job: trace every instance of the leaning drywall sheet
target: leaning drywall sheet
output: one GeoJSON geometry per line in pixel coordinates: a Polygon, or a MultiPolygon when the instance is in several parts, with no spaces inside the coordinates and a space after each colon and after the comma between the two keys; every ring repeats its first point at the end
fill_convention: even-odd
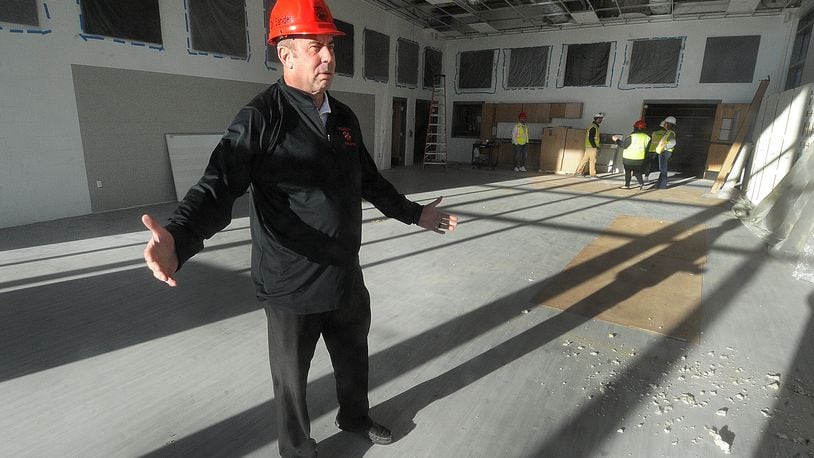
{"type": "Polygon", "coordinates": [[[181,201],[188,191],[202,176],[212,152],[222,137],[222,134],[165,134],[177,199],[181,201]]]}

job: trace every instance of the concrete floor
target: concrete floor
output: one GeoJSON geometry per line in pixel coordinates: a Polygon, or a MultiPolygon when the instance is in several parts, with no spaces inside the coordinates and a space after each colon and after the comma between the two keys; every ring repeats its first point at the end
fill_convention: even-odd
{"type": "MultiPolygon", "coordinates": [[[[313,431],[322,457],[439,457],[724,456],[814,456],[814,285],[792,279],[793,263],[769,257],[764,246],[733,218],[726,202],[702,197],[711,182],[675,179],[676,187],[665,191],[621,191],[619,176],[593,180],[555,175],[520,174],[459,168],[399,168],[384,174],[414,200],[425,203],[443,194],[443,207],[461,216],[459,231],[441,236],[385,219],[365,202],[362,263],[372,298],[373,320],[370,342],[372,416],[392,428],[398,441],[388,446],[373,446],[333,426],[336,405],[330,363],[323,345],[318,346],[308,388],[313,431]],[[564,267],[620,214],[704,224],[708,253],[702,274],[701,334],[697,345],[536,304],[551,289],[562,291],[592,281],[591,265],[576,271],[564,267]]],[[[140,258],[147,235],[138,218],[145,210],[164,219],[175,205],[159,205],[0,230],[0,456],[64,457],[163,456],[277,456],[264,315],[256,306],[249,278],[249,237],[246,202],[241,202],[231,225],[178,274],[179,288],[170,289],[152,279],[140,258]]],[[[630,239],[631,246],[647,247],[648,240],[630,239]]],[[[671,306],[668,297],[653,308],[671,306]]]]}

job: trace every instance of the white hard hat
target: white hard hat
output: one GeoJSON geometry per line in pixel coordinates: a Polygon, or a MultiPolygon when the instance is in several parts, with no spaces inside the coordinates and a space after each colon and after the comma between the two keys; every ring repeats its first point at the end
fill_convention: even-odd
{"type": "Polygon", "coordinates": [[[594,114],[593,118],[603,118],[605,117],[605,113],[603,112],[598,112],[594,114]]]}
{"type": "Polygon", "coordinates": [[[676,118],[672,116],[668,116],[662,121],[662,125],[664,123],[669,123],[673,125],[676,125],[676,118]]]}

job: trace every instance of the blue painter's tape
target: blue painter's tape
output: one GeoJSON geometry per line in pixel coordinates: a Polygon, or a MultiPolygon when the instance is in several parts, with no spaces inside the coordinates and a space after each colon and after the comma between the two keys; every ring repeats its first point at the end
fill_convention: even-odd
{"type": "Polygon", "coordinates": [[[223,59],[224,57],[225,56],[213,55],[213,57],[219,59],[223,59]]]}
{"type": "Polygon", "coordinates": [[[112,40],[116,43],[122,44],[126,44],[127,43],[123,40],[119,39],[114,39],[112,40]]]}
{"type": "Polygon", "coordinates": [[[10,32],[15,33],[24,33],[24,30],[22,29],[10,29],[10,32]]]}
{"type": "Polygon", "coordinates": [[[160,51],[164,51],[164,50],[163,46],[154,46],[152,45],[148,48],[160,51]]]}
{"type": "Polygon", "coordinates": [[[147,46],[143,43],[138,42],[134,42],[130,44],[134,45],[133,46],[143,47],[147,46]]]}
{"type": "Polygon", "coordinates": [[[51,19],[50,13],[49,10],[47,3],[45,3],[44,1],[43,6],[46,16],[47,19],[51,19]]]}

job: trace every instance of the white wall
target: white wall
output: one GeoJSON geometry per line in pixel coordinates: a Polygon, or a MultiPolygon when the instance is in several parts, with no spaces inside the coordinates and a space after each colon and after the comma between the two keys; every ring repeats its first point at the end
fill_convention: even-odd
{"type": "MultiPolygon", "coordinates": [[[[583,128],[590,123],[592,114],[599,111],[607,113],[602,132],[629,133],[633,122],[640,116],[643,100],[668,100],[689,99],[720,100],[727,103],[751,102],[760,80],[769,76],[771,80],[767,94],[777,93],[783,86],[789,49],[789,39],[796,29],[796,20],[781,16],[652,23],[513,35],[500,38],[486,38],[448,41],[445,49],[444,62],[446,75],[455,75],[458,52],[482,49],[540,46],[552,45],[548,76],[548,87],[542,90],[522,91],[502,89],[504,56],[499,53],[496,75],[497,81],[495,94],[455,94],[454,78],[448,77],[447,91],[450,107],[454,101],[478,101],[512,103],[552,102],[583,102],[583,119],[555,119],[551,125],[567,125],[583,128]],[[625,51],[628,40],[655,37],[687,37],[677,87],[625,90],[619,88],[620,76],[625,59],[625,51]],[[746,35],[762,35],[752,84],[699,84],[707,37],[746,35]],[[556,87],[564,44],[603,42],[616,41],[616,55],[611,57],[613,75],[609,87],[556,87]]],[[[472,138],[452,138],[449,145],[450,160],[468,162],[471,158],[472,138]]]]}
{"type": "MultiPolygon", "coordinates": [[[[0,121],[0,228],[90,213],[91,209],[71,68],[75,64],[262,83],[271,83],[279,78],[279,72],[268,70],[264,62],[265,24],[262,1],[247,1],[251,58],[247,61],[192,55],[187,51],[184,2],[173,0],[159,0],[164,51],[103,40],[86,40],[81,37],[79,5],[74,1],[44,1],[51,18],[42,18],[41,30],[49,33],[27,33],[29,28],[0,22],[0,121]],[[15,33],[13,29],[23,29],[25,33],[15,33]]],[[[414,98],[429,98],[429,92],[396,87],[394,71],[396,40],[401,37],[420,43],[422,52],[425,45],[442,48],[444,44],[431,40],[421,29],[358,0],[327,0],[336,18],[353,24],[355,28],[355,76],[351,78],[338,76],[333,85],[334,90],[370,94],[376,97],[376,139],[364,139],[380,167],[389,167],[389,132],[393,97],[408,98],[408,130],[414,125],[414,98]],[[362,37],[365,27],[390,35],[390,82],[386,84],[365,81],[362,75],[363,49],[362,37]]],[[[412,139],[408,139],[407,151],[412,151],[412,139]]]]}

